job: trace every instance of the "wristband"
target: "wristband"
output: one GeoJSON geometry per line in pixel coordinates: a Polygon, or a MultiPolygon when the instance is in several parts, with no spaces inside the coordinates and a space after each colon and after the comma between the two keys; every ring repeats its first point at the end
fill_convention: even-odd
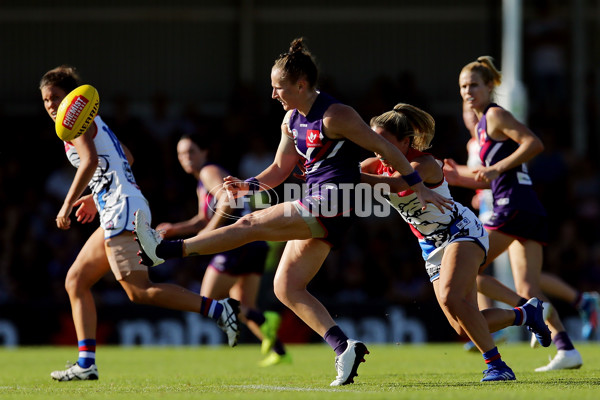
{"type": "Polygon", "coordinates": [[[416,170],[411,173],[406,175],[402,175],[402,177],[408,185],[412,187],[412,186],[421,182],[422,182],[422,180],[418,172],[416,170]]]}
{"type": "Polygon", "coordinates": [[[248,183],[250,192],[256,192],[260,191],[260,184],[257,178],[256,177],[253,177],[246,179],[244,182],[248,183]]]}

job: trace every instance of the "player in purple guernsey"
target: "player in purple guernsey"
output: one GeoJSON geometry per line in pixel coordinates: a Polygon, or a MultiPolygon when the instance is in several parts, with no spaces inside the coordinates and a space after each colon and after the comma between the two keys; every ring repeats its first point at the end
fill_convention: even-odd
{"type": "MultiPolygon", "coordinates": [[[[502,253],[508,250],[516,290],[522,301],[526,298],[537,297],[547,302],[548,300],[541,290],[540,281],[543,259],[543,246],[547,240],[547,216],[532,187],[532,183],[527,171],[526,163],[543,150],[543,145],[539,138],[509,112],[491,101],[495,87],[501,83],[501,75],[494,65],[491,57],[484,56],[464,66],[459,76],[460,93],[464,102],[472,109],[478,120],[475,133],[481,147],[480,154],[482,166],[474,169],[459,165],[448,159],[443,169],[450,184],[474,188],[491,187],[493,196],[493,214],[485,224],[490,236],[490,247],[486,266],[502,253]]],[[[555,309],[546,317],[558,352],[548,365],[537,368],[538,372],[561,369],[579,368],[582,364],[581,355],[574,347],[557,313],[555,309]]],[[[493,299],[499,298],[497,291],[504,290],[496,286],[486,287],[479,285],[478,289],[493,299]]]]}
{"type": "Polygon", "coordinates": [[[305,197],[293,203],[301,214],[306,214],[307,223],[311,226],[314,233],[318,235],[326,235],[322,238],[336,248],[344,232],[349,229],[353,221],[354,192],[352,187],[345,193],[349,201],[344,205],[344,194],[339,191],[339,184],[350,184],[355,185],[360,182],[360,163],[361,159],[359,146],[348,140],[332,139],[323,134],[323,115],[331,105],[339,102],[326,93],[319,92],[309,113],[305,116],[296,109],[291,112],[287,128],[292,135],[296,150],[304,159],[304,170],[307,188],[305,197]],[[346,218],[325,217],[322,207],[327,207],[334,216],[345,214],[346,218]]]}
{"type": "Polygon", "coordinates": [[[360,148],[352,142],[347,140],[331,139],[323,134],[323,116],[330,105],[339,103],[336,99],[325,93],[319,92],[309,113],[304,117],[297,109],[292,111],[288,124],[298,153],[304,157],[305,163],[306,183],[310,186],[319,186],[324,183],[355,183],[360,181],[360,148]]]}
{"type": "MultiPolygon", "coordinates": [[[[527,164],[524,162],[514,167],[507,169],[489,182],[493,197],[493,214],[488,224],[489,229],[498,229],[501,223],[500,216],[517,210],[529,212],[535,215],[546,216],[546,212],[533,189],[532,182],[527,169],[527,164]]],[[[487,134],[487,112],[492,108],[501,106],[491,102],[484,110],[475,129],[480,146],[480,158],[483,166],[492,166],[512,155],[520,147],[519,143],[513,140],[497,140],[487,134]]],[[[536,234],[540,242],[545,243],[546,239],[545,234],[547,230],[541,230],[536,234]]]]}
{"type": "MultiPolygon", "coordinates": [[[[260,362],[259,366],[269,366],[292,361],[282,342],[276,337],[281,318],[276,312],[263,312],[257,308],[256,303],[269,246],[263,241],[255,241],[225,252],[214,255],[209,262],[202,281],[200,292],[202,296],[218,299],[230,297],[240,301],[240,320],[245,323],[251,332],[262,342],[261,351],[267,357],[260,362]]],[[[158,224],[156,229],[164,238],[185,237],[192,236],[203,229],[208,230],[231,223],[250,211],[249,205],[235,210],[227,206],[226,195],[222,188],[223,178],[229,174],[224,168],[212,162],[210,150],[211,144],[210,137],[195,133],[182,135],[177,144],[177,154],[180,164],[184,171],[197,179],[198,212],[189,219],[174,223],[165,222],[158,224]]]]}
{"type": "Polygon", "coordinates": [[[293,171],[299,161],[304,161],[308,189],[301,200],[284,202],[249,214],[231,225],[198,235],[182,242],[161,241],[143,219],[143,212],[136,224],[136,230],[143,258],[152,265],[158,265],[166,258],[221,252],[255,240],[287,241],[274,279],[274,290],[277,297],[330,345],[335,350],[337,375],[331,386],[337,386],[352,383],[360,363],[368,352],[364,343],[347,337],[320,301],[307,291],[307,285],[320,269],[331,248],[352,223],[353,209],[340,200],[340,183],[352,186],[359,183],[359,161],[356,146],[382,154],[409,184],[423,207],[429,202],[440,208],[450,207],[451,201],[425,187],[417,173],[399,150],[385,139],[374,133],[354,109],[338,102],[317,90],[318,71],[311,54],[305,47],[302,39],[295,39],[291,44],[290,49],[276,60],[271,71],[272,98],[278,100],[286,112],[281,128],[281,140],[273,163],[257,176],[244,181],[231,177],[226,178],[225,185],[232,196],[277,186],[283,183],[293,171]]]}

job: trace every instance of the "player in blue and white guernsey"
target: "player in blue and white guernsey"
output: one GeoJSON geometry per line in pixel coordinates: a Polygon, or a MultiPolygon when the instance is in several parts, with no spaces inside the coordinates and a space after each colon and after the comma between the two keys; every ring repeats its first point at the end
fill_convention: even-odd
{"type": "Polygon", "coordinates": [[[303,160],[306,170],[307,191],[302,199],[284,202],[245,216],[235,223],[179,242],[159,240],[141,213],[136,214],[136,231],[143,258],[152,265],[156,265],[171,257],[183,257],[196,254],[215,254],[256,240],[287,241],[274,281],[274,290],[277,297],[330,345],[335,350],[337,375],[331,386],[337,386],[352,383],[360,363],[368,352],[364,343],[348,338],[336,323],[322,303],[307,291],[307,286],[318,271],[333,246],[339,243],[344,232],[351,226],[354,216],[352,205],[353,187],[360,182],[358,146],[383,155],[403,175],[417,195],[420,204],[433,203],[441,208],[450,204],[449,200],[425,187],[417,173],[398,149],[372,131],[354,109],[317,90],[318,71],[312,56],[300,38],[293,41],[289,50],[276,60],[271,71],[272,97],[280,102],[286,112],[281,128],[281,140],[273,163],[257,176],[244,181],[231,177],[225,178],[225,186],[233,197],[264,188],[272,188],[284,182],[293,171],[299,161],[303,160]],[[351,188],[344,192],[340,184],[345,184],[351,188]]]}
{"type": "MultiPolygon", "coordinates": [[[[239,332],[238,316],[239,303],[231,298],[219,301],[199,295],[176,285],[150,282],[146,265],[139,264],[137,255],[138,247],[134,240],[133,230],[134,211],[140,209],[150,216],[148,204],[136,183],[130,166],[133,160],[131,153],[117,138],[100,116],[96,116],[94,122],[86,132],[70,142],[63,142],[68,159],[77,170],[63,204],[56,218],[57,228],[69,229],[71,225],[71,213],[76,207],[75,216],[80,223],[90,223],[99,214],[100,226],[89,238],[67,273],[65,285],[71,303],[72,315],[78,340],[79,356],[78,361],[66,369],[52,372],[51,377],[57,381],[94,380],[99,377],[95,359],[97,318],[94,299],[90,288],[110,270],[133,302],[198,313],[213,318],[226,334],[230,345],[235,346],[239,332]],[[86,186],[91,189],[91,194],[83,195],[86,186]]],[[[48,71],[42,78],[39,86],[46,111],[54,122],[60,102],[68,93],[80,85],[80,78],[73,67],[61,66],[48,71]]]]}
{"type": "MultiPolygon", "coordinates": [[[[201,295],[216,299],[230,297],[240,301],[240,319],[261,342],[261,351],[266,357],[258,364],[265,367],[283,363],[289,363],[291,359],[283,344],[276,336],[281,320],[278,313],[271,311],[263,312],[257,308],[256,302],[266,261],[268,246],[265,241],[255,241],[225,252],[214,255],[209,262],[203,277],[200,290],[201,295]]],[[[186,237],[193,236],[201,230],[210,230],[233,222],[251,211],[248,202],[244,202],[240,208],[230,208],[225,191],[222,187],[224,178],[229,175],[223,167],[212,162],[210,150],[212,142],[210,136],[194,133],[182,135],[177,144],[177,156],[182,169],[197,180],[196,190],[198,201],[198,212],[192,217],[183,221],[172,223],[166,222],[158,224],[156,228],[163,238],[186,237]]]]}
{"type": "MultiPolygon", "coordinates": [[[[459,335],[470,338],[482,354],[487,366],[482,381],[515,380],[514,372],[503,362],[490,332],[496,331],[511,325],[526,325],[550,345],[550,332],[543,320],[543,308],[540,300],[533,298],[524,306],[511,309],[490,308],[480,313],[477,300],[477,285],[476,280],[480,266],[484,263],[488,247],[488,235],[481,222],[469,208],[454,202],[451,212],[444,212],[430,203],[424,210],[419,205],[414,193],[404,180],[381,154],[362,162],[363,180],[371,184],[387,183],[391,189],[387,196],[388,201],[409,225],[419,242],[427,270],[440,306],[451,325],[459,335]]],[[[370,119],[372,129],[396,146],[405,156],[424,181],[425,185],[447,198],[451,196],[442,168],[443,163],[424,151],[429,148],[435,132],[435,121],[428,113],[416,107],[400,103],[392,110],[370,119]]]]}
{"type": "MultiPolygon", "coordinates": [[[[490,247],[486,266],[504,251],[508,250],[516,291],[523,299],[535,296],[547,302],[541,288],[540,283],[543,260],[543,247],[547,240],[548,217],[532,186],[526,163],[543,150],[543,145],[540,139],[509,112],[492,101],[495,87],[501,83],[501,75],[494,65],[491,57],[483,56],[463,67],[459,76],[460,93],[463,100],[472,109],[478,120],[475,133],[481,147],[480,154],[482,166],[473,169],[459,165],[448,159],[444,168],[449,184],[475,188],[491,187],[493,198],[493,214],[484,225],[490,236],[490,247]]],[[[538,372],[582,367],[582,359],[569,337],[555,309],[546,317],[552,334],[552,339],[558,350],[557,354],[548,365],[537,368],[538,372]]],[[[497,298],[496,294],[488,289],[482,292],[492,298],[497,298]]]]}

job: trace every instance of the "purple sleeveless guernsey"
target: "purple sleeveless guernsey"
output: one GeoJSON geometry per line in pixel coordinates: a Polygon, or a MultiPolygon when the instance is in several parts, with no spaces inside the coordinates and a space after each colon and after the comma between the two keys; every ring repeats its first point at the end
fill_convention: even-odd
{"type": "MultiPolygon", "coordinates": [[[[493,195],[493,209],[495,213],[504,213],[516,210],[525,211],[538,215],[546,216],[546,212],[532,187],[532,181],[528,173],[527,165],[524,163],[519,166],[506,171],[500,174],[499,177],[491,182],[491,188],[493,195]]],[[[510,139],[499,141],[494,140],[489,137],[487,133],[487,124],[486,113],[492,107],[501,107],[492,102],[484,111],[483,115],[476,127],[476,130],[481,148],[480,153],[480,158],[483,165],[490,166],[507,157],[511,154],[518,148],[519,144],[510,139]]]]}
{"type": "Polygon", "coordinates": [[[330,139],[323,134],[323,116],[329,106],[340,102],[327,94],[320,92],[306,117],[301,114],[297,110],[293,110],[289,122],[289,128],[293,135],[297,152],[305,158],[306,180],[308,188],[314,188],[326,183],[338,184],[343,183],[360,183],[360,148],[350,140],[330,139]]]}

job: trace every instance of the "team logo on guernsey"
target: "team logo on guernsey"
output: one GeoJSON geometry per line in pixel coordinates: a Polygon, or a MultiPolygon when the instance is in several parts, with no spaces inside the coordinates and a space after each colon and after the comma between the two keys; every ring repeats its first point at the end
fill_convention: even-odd
{"type": "Polygon", "coordinates": [[[306,137],[306,144],[307,148],[321,147],[322,145],[321,141],[320,132],[319,130],[307,130],[306,137]]]}

